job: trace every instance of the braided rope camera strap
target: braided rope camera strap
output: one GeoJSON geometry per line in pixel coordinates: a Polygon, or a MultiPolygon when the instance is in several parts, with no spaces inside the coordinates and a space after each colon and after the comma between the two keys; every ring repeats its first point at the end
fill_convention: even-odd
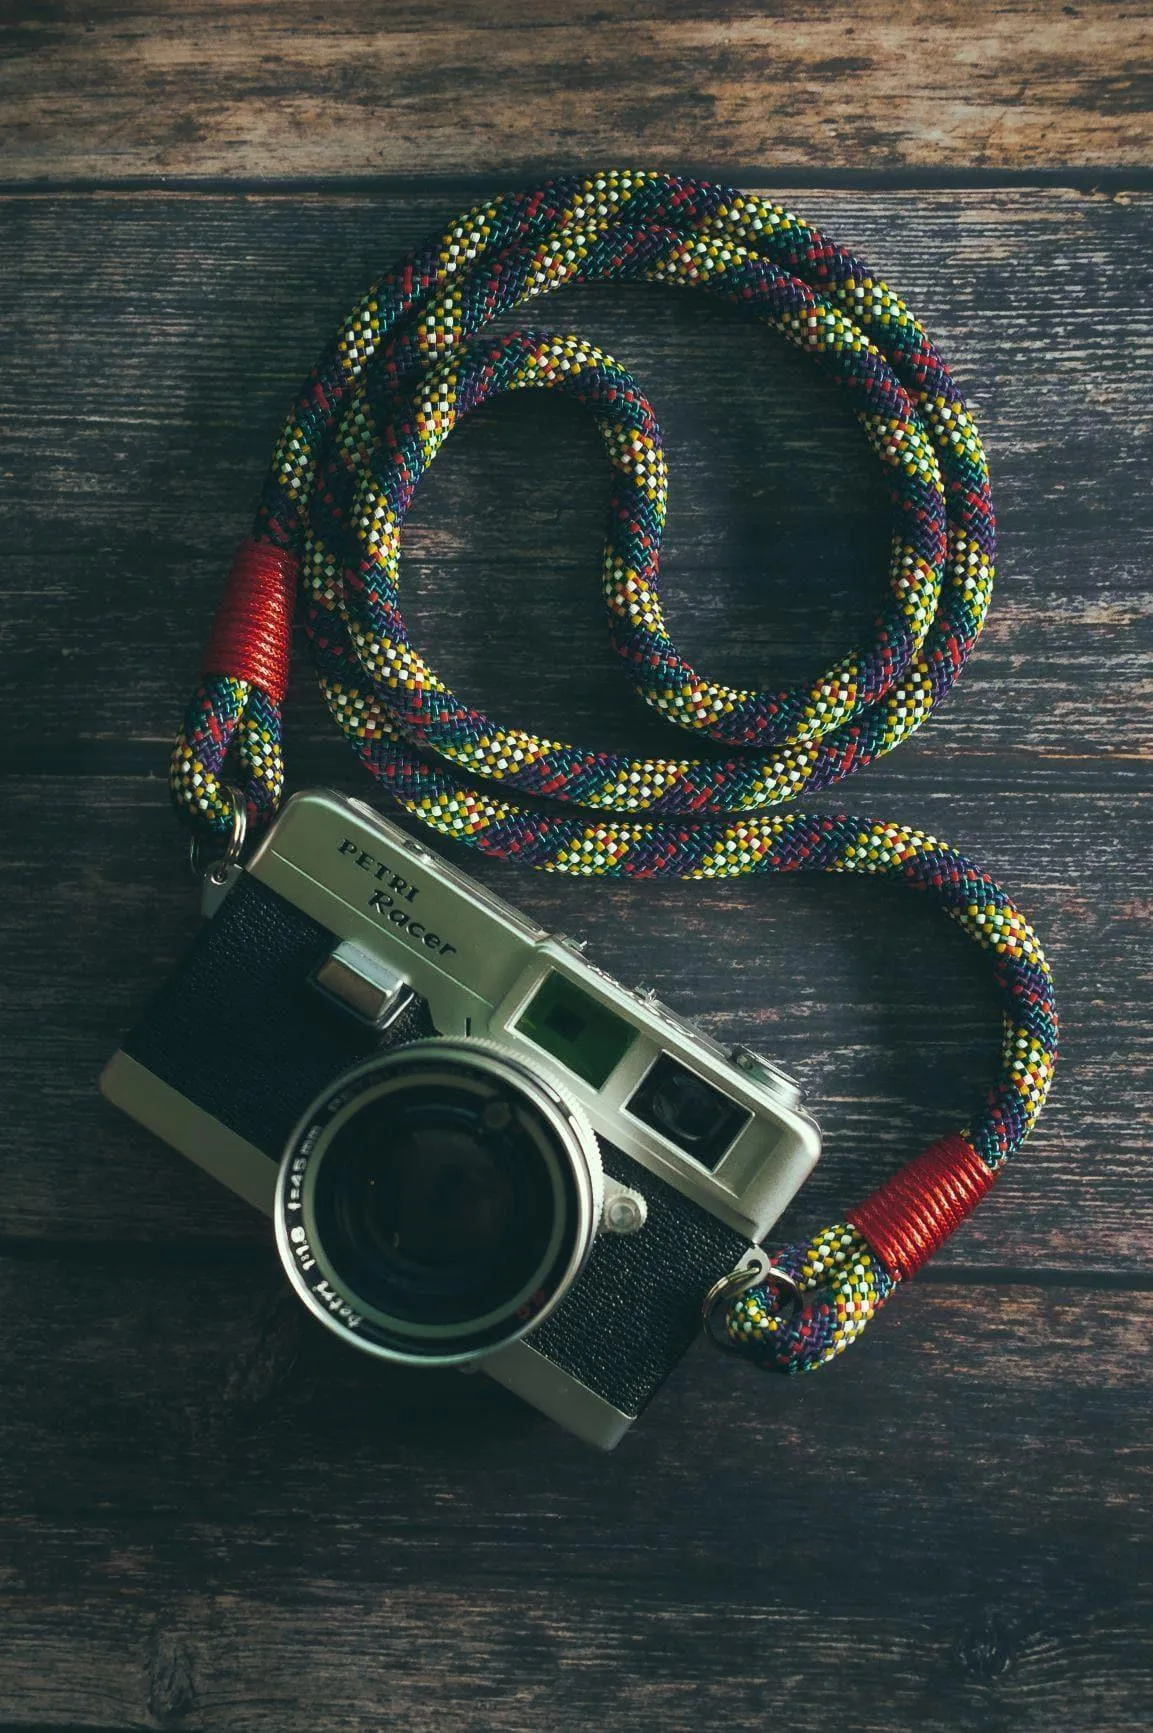
{"type": "Polygon", "coordinates": [[[551,871],[631,878],[807,871],[880,874],[927,893],[989,954],[1004,1009],[1001,1069],[968,1126],[932,1146],[837,1224],[772,1259],[803,1292],[795,1309],[771,1280],[731,1301],[724,1316],[730,1342],[753,1361],[788,1372],[810,1370],[840,1352],[968,1214],[1027,1135],[1043,1103],[1055,1064],[1057,1027],[1050,974],[1035,933],[1001,888],[958,852],[920,831],[856,816],[771,811],[778,803],[834,784],[908,738],[952,687],[983,624],[993,579],[995,529],[985,459],[975,425],[942,358],[906,307],[860,260],[782,208],[722,186],[633,170],[564,178],[469,210],[372,287],[305,384],[275,451],[251,538],[241,547],[172,760],[175,805],[201,838],[226,836],[232,823],[230,784],[239,785],[254,825],[274,814],[282,792],[281,719],[297,596],[322,687],[335,720],[390,799],[437,832],[487,853],[551,871]],[[782,334],[846,389],[887,482],[895,518],[888,589],[874,636],[803,687],[774,693],[734,689],[698,674],[668,638],[658,596],[658,557],[666,503],[666,469],[655,415],[631,374],[581,337],[524,330],[502,337],[485,330],[494,316],[573,281],[648,281],[695,288],[742,308],[782,334]],[[613,643],[643,698],[674,723],[731,749],[725,757],[638,759],[540,738],[483,714],[457,697],[410,643],[399,600],[400,533],[417,484],[455,424],[501,391],[548,387],[590,407],[613,471],[603,582],[613,643]]]}

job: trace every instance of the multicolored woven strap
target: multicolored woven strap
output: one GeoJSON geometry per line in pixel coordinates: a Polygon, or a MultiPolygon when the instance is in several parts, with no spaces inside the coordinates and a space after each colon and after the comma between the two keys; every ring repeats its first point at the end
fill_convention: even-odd
{"type": "Polygon", "coordinates": [[[565,177],[465,212],[368,291],[304,386],[277,446],[251,537],[241,549],[172,761],[176,806],[201,836],[225,836],[231,825],[229,783],[242,787],[252,825],[271,817],[282,795],[281,715],[297,600],[326,698],[337,723],[391,800],[444,836],[543,870],[633,878],[803,871],[881,874],[927,893],[988,952],[1003,999],[1004,1043],[1001,1071],[965,1130],[935,1145],[840,1223],[773,1260],[808,1296],[795,1312],[770,1283],[744,1294],[727,1311],[728,1338],[745,1355],[786,1372],[810,1369],[837,1354],[968,1213],[1027,1134],[1043,1103],[1056,1057],[1057,1026],[1050,975],[1036,935],[1002,890],[964,856],[921,832],[865,818],[770,810],[779,803],[834,784],[908,738],[952,687],[983,624],[993,581],[995,529],[984,453],[974,423],[942,358],[906,306],[862,261],[784,209],[726,187],[634,170],[565,177]],[[657,578],[668,481],[657,420],[635,378],[584,338],[534,329],[494,336],[491,320],[569,282],[654,281],[718,296],[779,332],[847,391],[892,500],[894,527],[887,585],[873,637],[798,689],[738,690],[700,674],[672,644],[662,616],[657,578]],[[458,698],[410,642],[400,600],[400,534],[418,482],[454,426],[480,404],[507,390],[554,389],[589,407],[613,472],[602,580],[613,646],[644,699],[678,726],[731,749],[722,755],[640,759],[537,737],[458,698]]]}

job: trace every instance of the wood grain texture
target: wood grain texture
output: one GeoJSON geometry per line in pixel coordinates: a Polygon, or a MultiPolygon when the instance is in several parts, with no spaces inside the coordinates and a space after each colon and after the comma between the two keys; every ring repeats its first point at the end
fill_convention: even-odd
{"type": "Polygon", "coordinates": [[[1150,1714],[1150,1449],[1144,1348],[1153,1319],[1153,1296],[992,1285],[980,1295],[987,1328],[975,1331],[972,1290],[932,1284],[898,1297],[880,1329],[828,1377],[767,1384],[700,1346],[659,1396],[646,1425],[610,1460],[582,1448],[483,1378],[397,1373],[339,1348],[282,1293],[271,1252],[212,1274],[167,1263],[23,1261],[0,1270],[7,1329],[3,1340],[5,1499],[0,1518],[0,1681],[7,1726],[176,1727],[220,1733],[309,1726],[529,1733],[553,1726],[639,1733],[652,1727],[758,1729],[778,1717],[801,1729],[1054,1732],[1075,1694],[1078,1726],[1092,1733],[1142,1729],[1150,1714]]]}
{"type": "Polygon", "coordinates": [[[381,6],[358,0],[322,12],[306,0],[285,0],[273,10],[255,0],[74,3],[12,7],[0,33],[0,145],[8,179],[350,176],[357,174],[517,174],[620,161],[773,165],[779,170],[1114,170],[1153,165],[1153,130],[1149,118],[1153,33],[1148,8],[1093,0],[1061,7],[1042,0],[949,0],[944,4],[831,3],[661,0],[620,4],[460,0],[381,6]]]}
{"type": "MultiPolygon", "coordinates": [[[[905,293],[953,361],[989,444],[1002,539],[993,616],[955,698],[913,742],[823,802],[912,821],[965,847],[1020,896],[1053,956],[1064,1014],[1064,1063],[1040,1129],[973,1220],[838,1365],[809,1380],[771,1381],[697,1347],[614,1458],[590,1453],[485,1379],[396,1373],[340,1349],[285,1293],[264,1222],[98,1100],[95,1073],[196,924],[162,780],[170,734],[289,392],[372,274],[478,194],[532,168],[624,154],[914,172],[1148,167],[1147,14],[1131,7],[626,7],[512,8],[249,5],[17,7],[0,82],[9,181],[468,171],[467,185],[10,192],[0,202],[0,546],[0,1099],[0,1731],[182,1729],[197,1733],[644,1733],[787,1727],[798,1733],[1143,1733],[1153,1721],[1150,1409],[1150,821],[1149,196],[1020,187],[917,194],[812,189],[789,198],[905,293]]],[[[828,1152],[780,1235],[829,1219],[963,1113],[995,1057],[995,1016],[985,964],[957,932],[894,887],[822,879],[638,888],[554,879],[460,858],[542,922],[586,934],[597,961],[784,1061],[822,1117],[828,1152]]],[[[664,577],[673,630],[702,666],[733,679],[801,678],[868,628],[885,559],[886,519],[855,423],[799,357],[693,296],[587,290],[536,305],[532,322],[587,332],[637,370],[664,423],[674,478],[664,577]]],[[[422,488],[405,540],[405,587],[415,637],[462,692],[522,721],[599,743],[668,748],[670,735],[624,688],[606,650],[596,582],[606,478],[594,431],[577,410],[524,395],[463,427],[422,488]]],[[[290,775],[364,789],[299,666],[288,713],[290,775]]]]}

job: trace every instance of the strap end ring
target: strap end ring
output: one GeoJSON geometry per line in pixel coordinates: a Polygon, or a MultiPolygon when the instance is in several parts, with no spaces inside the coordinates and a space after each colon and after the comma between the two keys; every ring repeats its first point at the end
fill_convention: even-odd
{"type": "Polygon", "coordinates": [[[789,1308],[795,1313],[800,1311],[804,1302],[801,1288],[792,1276],[772,1264],[762,1248],[752,1247],[737,1267],[716,1281],[706,1294],[702,1303],[702,1322],[705,1335],[716,1348],[730,1352],[738,1351],[726,1334],[718,1333],[717,1322],[723,1319],[731,1302],[754,1287],[769,1284],[778,1289],[787,1297],[789,1308]]]}
{"type": "Polygon", "coordinates": [[[231,805],[231,828],[224,855],[214,862],[206,863],[204,859],[204,846],[201,837],[192,837],[189,849],[189,862],[192,873],[198,880],[207,881],[219,887],[224,884],[233,868],[239,864],[247,835],[247,807],[244,793],[233,784],[221,784],[223,791],[228,795],[231,805]]]}

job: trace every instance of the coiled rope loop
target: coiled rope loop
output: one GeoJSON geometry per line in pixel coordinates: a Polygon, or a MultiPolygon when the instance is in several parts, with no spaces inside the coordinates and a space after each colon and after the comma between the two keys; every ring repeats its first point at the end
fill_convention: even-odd
{"type": "Polygon", "coordinates": [[[782,208],[729,188],[638,171],[561,178],[469,211],[371,288],[303,388],[277,446],[252,535],[241,549],[172,761],[176,806],[201,834],[224,835],[231,824],[226,782],[240,783],[254,825],[275,812],[283,786],[280,721],[297,591],[321,684],[335,720],[392,799],[441,834],[545,870],[630,877],[724,877],[755,871],[879,872],[928,893],[991,954],[1005,1010],[1001,1074],[966,1130],[934,1146],[839,1225],[774,1259],[812,1296],[798,1316],[778,1306],[771,1289],[753,1288],[728,1309],[729,1338],[751,1358],[786,1371],[807,1370],[836,1354],[972,1208],[1029,1130],[1045,1098],[1057,1049],[1050,975],[1034,932],[998,886],[960,854],[915,830],[854,817],[768,811],[782,801],[832,785],[908,738],[952,687],[984,622],[993,579],[995,529],[985,458],[976,428],[945,363],[906,306],[858,259],[782,208]],[[659,428],[645,396],[628,371],[581,337],[530,330],[495,337],[492,318],[572,281],[660,281],[717,295],[779,331],[846,389],[888,486],[894,524],[888,583],[874,635],[805,685],[779,692],[736,689],[698,673],[669,639],[657,589],[668,481],[659,428]],[[638,758],[540,738],[460,700],[410,642],[399,599],[400,534],[418,482],[458,420],[500,392],[533,388],[558,390],[589,407],[607,450],[613,480],[602,577],[613,645],[645,700],[675,724],[734,749],[727,758],[638,758]]]}

